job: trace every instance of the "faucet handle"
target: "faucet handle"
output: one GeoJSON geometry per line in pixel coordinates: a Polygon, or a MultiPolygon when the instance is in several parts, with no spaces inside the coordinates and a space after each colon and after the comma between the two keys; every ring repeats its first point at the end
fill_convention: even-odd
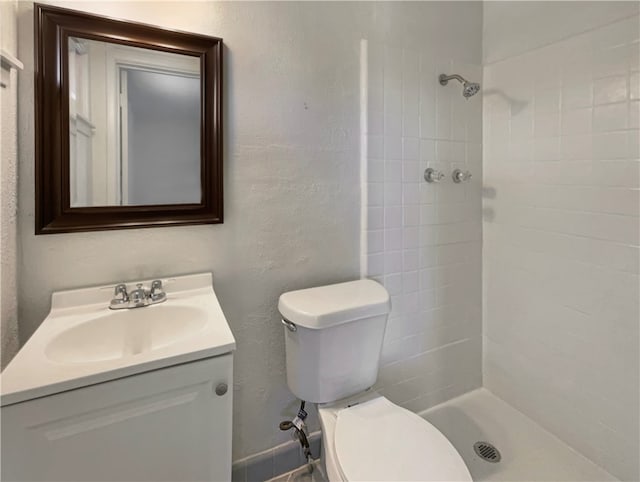
{"type": "Polygon", "coordinates": [[[424,173],[424,180],[430,183],[439,182],[446,176],[442,172],[436,169],[430,167],[426,169],[424,173]]]}
{"type": "Polygon", "coordinates": [[[110,303],[110,308],[113,309],[124,308],[128,304],[130,299],[128,294],[126,285],[123,283],[119,283],[121,284],[116,285],[114,289],[114,297],[110,303]]]}
{"type": "Polygon", "coordinates": [[[463,171],[460,169],[455,169],[452,174],[453,181],[456,183],[466,182],[470,180],[472,178],[472,174],[468,171],[463,171]]]}
{"type": "Polygon", "coordinates": [[[126,285],[123,283],[119,283],[121,284],[116,285],[114,290],[114,294],[116,298],[121,295],[122,296],[121,300],[125,302],[129,300],[129,296],[128,294],[126,285]]]}
{"type": "Polygon", "coordinates": [[[157,303],[166,300],[166,294],[163,290],[162,281],[160,280],[154,280],[151,284],[151,289],[149,297],[153,303],[157,303]]]}

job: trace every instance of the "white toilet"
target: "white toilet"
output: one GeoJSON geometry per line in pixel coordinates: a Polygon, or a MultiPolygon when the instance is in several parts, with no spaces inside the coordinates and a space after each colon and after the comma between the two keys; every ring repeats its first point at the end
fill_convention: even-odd
{"type": "Polygon", "coordinates": [[[368,389],[373,386],[377,378],[379,360],[390,304],[388,292],[379,284],[370,279],[343,283],[290,292],[281,295],[278,306],[285,326],[287,377],[289,388],[301,400],[317,403],[323,438],[322,462],[329,482],[346,481],[472,481],[471,476],[461,456],[439,430],[416,414],[394,404],[384,397],[368,389]]]}

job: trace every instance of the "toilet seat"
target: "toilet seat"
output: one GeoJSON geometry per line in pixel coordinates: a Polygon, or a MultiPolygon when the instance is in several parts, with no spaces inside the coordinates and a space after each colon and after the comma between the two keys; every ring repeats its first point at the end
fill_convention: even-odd
{"type": "Polygon", "coordinates": [[[345,481],[473,481],[462,458],[453,446],[438,429],[417,415],[392,403],[384,397],[380,396],[339,411],[336,420],[334,440],[338,467],[345,481]]]}

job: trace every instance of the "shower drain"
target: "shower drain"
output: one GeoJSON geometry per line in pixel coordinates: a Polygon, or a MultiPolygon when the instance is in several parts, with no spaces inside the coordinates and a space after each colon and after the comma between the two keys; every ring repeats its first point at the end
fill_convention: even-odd
{"type": "Polygon", "coordinates": [[[488,462],[493,463],[498,463],[501,459],[501,455],[499,451],[495,446],[488,442],[483,441],[479,441],[474,444],[474,450],[477,455],[482,459],[488,462]]]}

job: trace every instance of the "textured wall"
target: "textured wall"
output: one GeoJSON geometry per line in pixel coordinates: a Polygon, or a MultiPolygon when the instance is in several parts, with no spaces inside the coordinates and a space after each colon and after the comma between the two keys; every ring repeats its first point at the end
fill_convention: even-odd
{"type": "Polygon", "coordinates": [[[237,341],[234,401],[234,459],[291,439],[277,429],[280,420],[294,413],[285,409],[295,404],[285,384],[283,335],[277,312],[277,298],[282,291],[355,278],[359,276],[358,259],[359,200],[357,150],[358,144],[358,43],[352,25],[356,16],[349,7],[316,5],[221,3],[73,3],[67,6],[225,38],[225,224],[215,226],[179,227],[34,237],[32,4],[20,3],[20,53],[27,60],[20,90],[20,135],[21,335],[23,343],[48,313],[51,291],[121,280],[212,270],[219,299],[237,341]],[[325,36],[329,24],[338,24],[331,36],[325,36]]]}
{"type": "MultiPolygon", "coordinates": [[[[17,222],[16,218],[17,200],[17,80],[18,74],[13,68],[10,73],[3,71],[2,78],[7,81],[7,88],[0,88],[0,267],[0,321],[1,355],[0,368],[4,367],[16,352],[18,348],[17,303],[17,222]]],[[[15,56],[17,52],[17,1],[0,2],[0,44],[4,50],[15,56]]]]}
{"type": "MultiPolygon", "coordinates": [[[[485,66],[484,129],[484,363],[484,385],[617,477],[626,480],[638,480],[639,340],[640,181],[639,158],[640,76],[640,23],[637,15],[485,66]]],[[[538,47],[540,38],[534,35],[529,40],[532,47],[538,47]]],[[[539,12],[532,20],[541,16],[547,6],[539,5],[539,12]]]]}
{"type": "Polygon", "coordinates": [[[22,252],[20,295],[22,341],[26,340],[47,314],[51,291],[125,279],[212,270],[217,292],[238,343],[235,366],[234,459],[250,454],[290,438],[276,428],[282,418],[293,414],[294,401],[285,384],[283,335],[276,308],[277,296],[286,290],[359,277],[360,190],[359,181],[359,69],[360,39],[367,38],[403,47],[437,43],[442,38],[452,39],[470,29],[477,33],[470,50],[479,56],[481,12],[477,5],[464,3],[372,3],[112,2],[68,2],[69,7],[222,37],[225,41],[225,225],[44,236],[33,236],[33,126],[32,3],[20,3],[20,53],[28,61],[20,85],[20,229],[22,252]]]}
{"type": "MultiPolygon", "coordinates": [[[[392,309],[385,336],[378,390],[393,401],[415,411],[420,411],[482,385],[481,336],[481,274],[482,94],[465,100],[460,83],[454,81],[445,87],[438,84],[439,73],[457,73],[478,83],[482,77],[480,45],[481,6],[478,2],[468,14],[476,23],[463,32],[448,31],[437,44],[425,42],[417,47],[401,47],[371,43],[367,47],[367,141],[366,215],[362,226],[366,237],[366,273],[383,283],[392,296],[392,309]],[[427,184],[422,174],[428,166],[439,170],[447,176],[438,184],[427,184]],[[454,168],[468,170],[474,175],[470,183],[454,184],[450,176],[454,168]]],[[[455,20],[442,18],[443,22],[455,25],[455,20]]]]}

